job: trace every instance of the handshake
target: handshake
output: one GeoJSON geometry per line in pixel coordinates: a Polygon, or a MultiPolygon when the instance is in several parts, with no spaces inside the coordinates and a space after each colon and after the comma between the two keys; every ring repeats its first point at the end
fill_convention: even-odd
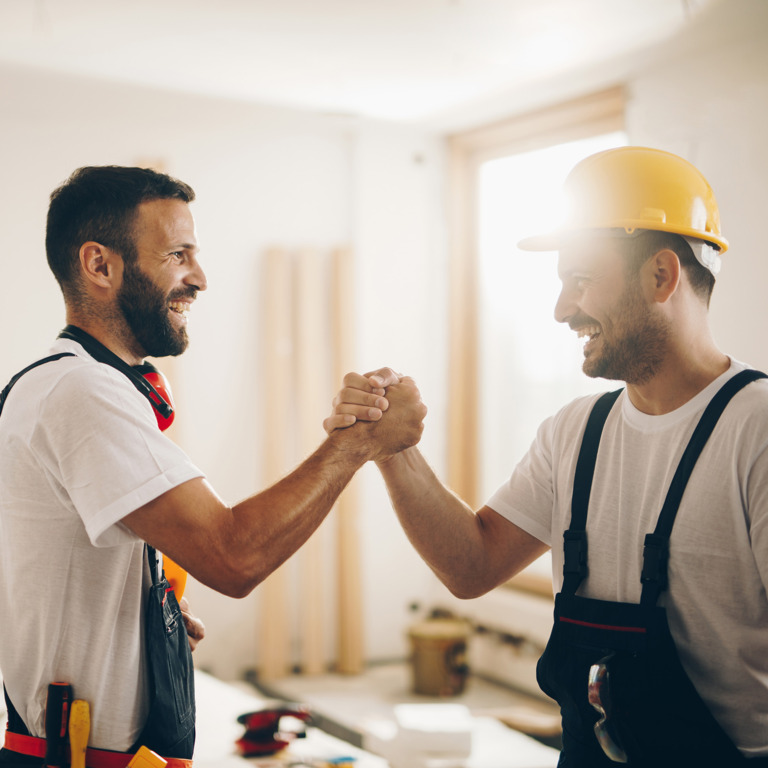
{"type": "Polygon", "coordinates": [[[324,420],[323,427],[332,439],[343,441],[350,451],[358,451],[364,460],[384,461],[396,454],[417,444],[421,438],[427,409],[421,399],[420,392],[411,378],[401,376],[389,368],[382,368],[367,374],[348,373],[344,378],[342,388],[333,400],[333,410],[330,416],[324,420]]]}

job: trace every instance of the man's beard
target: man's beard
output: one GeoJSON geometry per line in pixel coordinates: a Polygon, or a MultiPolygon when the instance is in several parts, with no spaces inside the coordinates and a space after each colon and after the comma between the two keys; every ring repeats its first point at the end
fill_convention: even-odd
{"type": "Polygon", "coordinates": [[[637,285],[629,285],[615,305],[616,321],[610,326],[611,340],[603,335],[606,329],[601,326],[600,348],[584,359],[582,370],[587,376],[627,382],[636,385],[642,385],[654,377],[665,357],[670,330],[667,319],[655,312],[644,302],[637,285]]]}
{"type": "Polygon", "coordinates": [[[141,348],[143,355],[157,357],[180,355],[187,348],[188,338],[185,327],[175,328],[169,315],[169,301],[184,298],[194,298],[194,289],[176,291],[167,296],[135,264],[128,262],[124,266],[123,282],[118,295],[118,306],[137,343],[141,348]]]}

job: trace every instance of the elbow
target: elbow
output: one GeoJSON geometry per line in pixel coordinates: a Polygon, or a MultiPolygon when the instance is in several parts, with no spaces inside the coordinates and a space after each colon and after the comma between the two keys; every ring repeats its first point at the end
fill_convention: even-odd
{"type": "Polygon", "coordinates": [[[238,559],[230,549],[227,558],[220,558],[216,567],[207,574],[207,578],[200,579],[206,586],[227,597],[238,599],[242,599],[248,596],[265,579],[268,574],[253,570],[252,565],[246,561],[238,559]]]}
{"type": "Polygon", "coordinates": [[[455,574],[447,575],[449,574],[435,572],[438,577],[447,588],[453,597],[463,600],[468,600],[477,598],[491,591],[476,579],[472,578],[458,579],[455,574]]]}
{"type": "Polygon", "coordinates": [[[479,589],[471,585],[457,585],[446,585],[453,596],[462,600],[469,600],[477,598],[487,593],[488,589],[479,589]]]}
{"type": "Polygon", "coordinates": [[[261,572],[251,572],[244,567],[241,570],[236,567],[230,567],[227,574],[221,580],[215,589],[228,597],[236,599],[242,599],[250,595],[256,587],[260,585],[269,575],[261,572]]]}
{"type": "Polygon", "coordinates": [[[242,599],[248,596],[252,592],[256,585],[244,583],[239,584],[228,582],[215,589],[220,593],[228,597],[235,599],[242,599]]]}

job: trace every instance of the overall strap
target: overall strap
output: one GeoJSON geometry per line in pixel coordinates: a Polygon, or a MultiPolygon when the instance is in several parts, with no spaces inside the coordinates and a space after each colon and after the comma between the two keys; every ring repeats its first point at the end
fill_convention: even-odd
{"type": "Polygon", "coordinates": [[[641,577],[642,586],[641,605],[655,605],[659,596],[668,586],[667,571],[669,552],[669,540],[682,496],[693,469],[704,447],[724,410],[734,395],[751,382],[761,378],[768,378],[764,373],[752,369],[742,371],[728,380],[711,400],[700,419],[682,456],[670,485],[654,531],[646,535],[644,543],[643,566],[641,577]]]}
{"type": "Polygon", "coordinates": [[[0,393],[0,413],[1,413],[6,400],[9,393],[12,388],[21,377],[28,372],[36,367],[45,363],[54,361],[67,356],[76,356],[72,352],[62,352],[46,357],[31,364],[15,375],[11,379],[4,389],[0,393]]]}
{"type": "Polygon", "coordinates": [[[150,572],[151,575],[152,585],[157,585],[160,581],[160,559],[156,550],[150,544],[145,543],[145,551],[150,572]]]}
{"type": "Polygon", "coordinates": [[[127,363],[91,335],[76,326],[68,325],[59,333],[59,338],[64,338],[76,341],[95,359],[99,362],[109,365],[122,373],[131,381],[135,388],[149,400],[155,410],[165,418],[169,418],[173,412],[172,408],[145,377],[135,370],[127,363]]]}
{"type": "Polygon", "coordinates": [[[564,560],[563,573],[564,579],[562,591],[573,596],[587,573],[587,550],[586,521],[594,471],[601,435],[608,415],[623,388],[603,394],[595,403],[588,418],[576,467],[573,487],[570,526],[564,533],[564,560]]]}

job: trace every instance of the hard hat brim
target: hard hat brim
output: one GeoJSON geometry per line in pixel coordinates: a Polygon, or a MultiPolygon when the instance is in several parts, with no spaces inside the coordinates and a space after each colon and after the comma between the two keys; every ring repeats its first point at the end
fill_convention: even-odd
{"type": "Polygon", "coordinates": [[[517,243],[517,248],[524,251],[532,251],[539,252],[556,251],[560,250],[561,240],[563,239],[557,234],[551,233],[541,235],[531,236],[524,238],[517,243]]]}
{"type": "MultiPolygon", "coordinates": [[[[615,236],[622,229],[617,227],[601,228],[557,231],[523,238],[517,244],[518,250],[537,252],[559,251],[565,242],[572,241],[580,236],[615,236]]],[[[679,228],[665,227],[646,227],[628,228],[623,232],[630,237],[638,235],[647,230],[666,231],[686,237],[692,237],[711,244],[722,254],[728,250],[729,244],[724,237],[709,233],[703,234],[695,230],[683,231],[679,228]]]]}

